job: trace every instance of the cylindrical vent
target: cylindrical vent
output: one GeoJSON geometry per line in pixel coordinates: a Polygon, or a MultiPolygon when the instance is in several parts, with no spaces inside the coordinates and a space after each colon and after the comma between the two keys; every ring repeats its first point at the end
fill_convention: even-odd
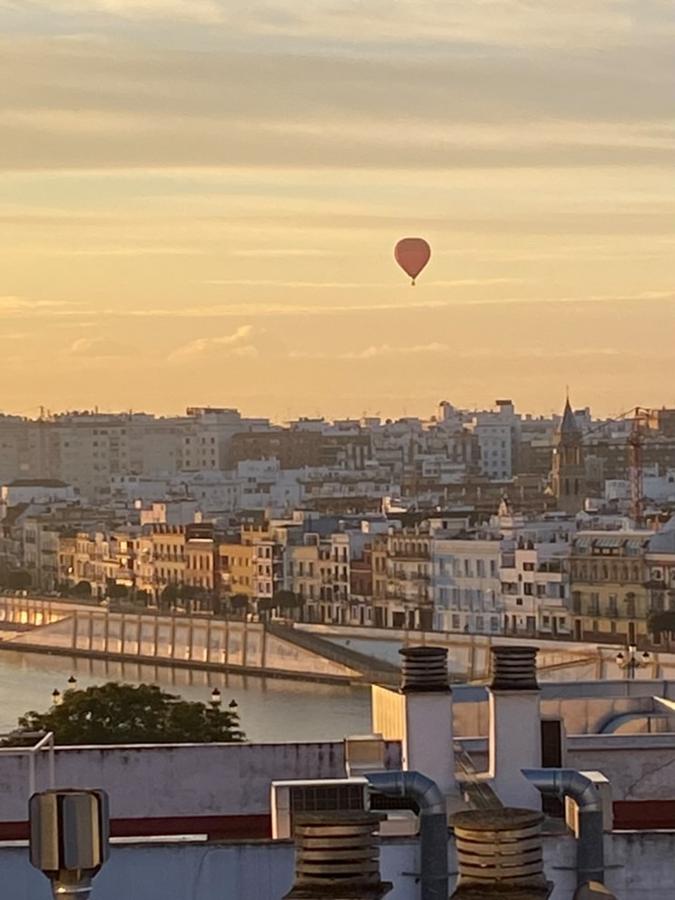
{"type": "Polygon", "coordinates": [[[447,649],[442,647],[424,647],[406,647],[399,651],[402,657],[402,678],[401,689],[402,693],[415,692],[449,692],[449,684],[447,662],[447,649]]]}
{"type": "Polygon", "coordinates": [[[527,888],[547,890],[543,867],[541,829],[542,815],[532,811],[509,808],[463,812],[456,815],[452,822],[455,835],[459,872],[458,897],[481,889],[480,897],[504,894],[508,897],[508,892],[527,888]]]}
{"type": "Polygon", "coordinates": [[[497,646],[491,648],[492,658],[492,674],[491,689],[501,691],[530,691],[539,689],[536,666],[537,647],[523,646],[497,646]]]}
{"type": "Polygon", "coordinates": [[[298,816],[295,821],[296,859],[296,876],[294,888],[284,900],[319,900],[323,898],[338,898],[346,900],[382,898],[392,886],[381,881],[379,866],[379,815],[357,811],[352,812],[329,812],[298,816]]]}

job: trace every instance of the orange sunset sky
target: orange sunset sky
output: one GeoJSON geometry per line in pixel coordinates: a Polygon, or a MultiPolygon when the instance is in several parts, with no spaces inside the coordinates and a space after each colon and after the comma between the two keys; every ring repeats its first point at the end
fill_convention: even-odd
{"type": "Polygon", "coordinates": [[[235,405],[252,415],[428,414],[440,398],[465,406],[488,406],[498,396],[512,397],[520,409],[545,413],[560,409],[568,383],[575,403],[608,415],[635,405],[675,405],[675,51],[675,8],[670,0],[471,0],[455,3],[427,0],[275,0],[240,3],[212,0],[0,0],[0,314],[2,410],[34,414],[40,404],[53,409],[94,406],[177,412],[188,404],[235,405]],[[407,234],[424,236],[433,247],[432,261],[414,289],[393,262],[393,244],[407,234]]]}

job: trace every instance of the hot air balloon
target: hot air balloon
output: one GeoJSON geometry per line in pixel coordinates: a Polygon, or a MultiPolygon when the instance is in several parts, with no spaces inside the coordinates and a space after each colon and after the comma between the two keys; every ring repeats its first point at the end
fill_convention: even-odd
{"type": "Polygon", "coordinates": [[[431,255],[431,250],[429,245],[423,238],[404,238],[396,244],[394,252],[395,259],[399,266],[411,277],[413,287],[415,284],[415,280],[427,264],[431,255]]]}

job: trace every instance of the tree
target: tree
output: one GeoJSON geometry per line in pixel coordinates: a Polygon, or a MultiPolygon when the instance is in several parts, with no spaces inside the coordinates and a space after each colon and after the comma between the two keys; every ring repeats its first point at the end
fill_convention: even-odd
{"type": "Polygon", "coordinates": [[[664,633],[669,634],[675,633],[675,609],[669,611],[653,612],[649,615],[648,622],[648,629],[651,634],[656,637],[664,633]]]}
{"type": "Polygon", "coordinates": [[[76,585],[72,587],[70,593],[75,596],[86,597],[91,597],[92,593],[92,590],[90,582],[85,580],[80,580],[76,585]]]}
{"type": "Polygon", "coordinates": [[[304,597],[289,590],[280,590],[274,594],[273,601],[273,605],[280,610],[289,610],[301,608],[304,606],[304,597]]]}
{"type": "Polygon", "coordinates": [[[129,590],[127,586],[113,581],[110,581],[107,586],[106,591],[107,596],[112,599],[127,599],[129,595],[129,590]]]}
{"type": "Polygon", "coordinates": [[[249,600],[247,596],[243,594],[236,594],[228,600],[229,609],[242,615],[242,618],[249,610],[249,600]]]}
{"type": "Polygon", "coordinates": [[[162,691],[158,686],[149,684],[131,685],[111,682],[105,684],[81,689],[68,690],[64,693],[61,704],[44,713],[30,711],[18,719],[18,727],[3,743],[9,746],[20,746],[35,740],[22,737],[27,732],[53,732],[58,745],[105,744],[242,742],[246,737],[239,729],[238,714],[232,709],[222,710],[213,705],[183,700],[178,696],[162,691]]]}
{"type": "Polygon", "coordinates": [[[11,570],[7,573],[6,582],[7,586],[11,589],[20,590],[24,590],[31,587],[32,581],[30,574],[23,570],[11,570]]]}

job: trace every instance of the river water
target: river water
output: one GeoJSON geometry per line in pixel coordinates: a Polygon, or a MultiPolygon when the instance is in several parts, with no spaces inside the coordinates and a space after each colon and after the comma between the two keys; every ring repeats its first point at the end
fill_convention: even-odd
{"type": "Polygon", "coordinates": [[[241,727],[249,740],[259,742],[337,740],[351,734],[364,734],[370,731],[370,690],[365,687],[336,686],[296,681],[196,671],[76,658],[3,651],[0,655],[0,731],[6,732],[15,727],[18,716],[30,709],[45,711],[50,707],[52,690],[66,691],[68,678],[75,675],[79,688],[111,681],[131,683],[152,682],[187,699],[208,702],[213,687],[221,689],[224,708],[233,698],[238,702],[241,727]]]}

